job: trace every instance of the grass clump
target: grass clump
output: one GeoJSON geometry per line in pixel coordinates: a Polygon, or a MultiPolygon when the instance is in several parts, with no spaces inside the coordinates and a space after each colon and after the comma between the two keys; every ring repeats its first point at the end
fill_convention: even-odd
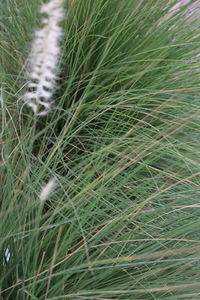
{"type": "Polygon", "coordinates": [[[55,98],[56,107],[52,113],[42,118],[33,115],[20,99],[23,86],[26,82],[23,73],[28,51],[32,29],[39,25],[38,9],[40,1],[15,0],[0,3],[2,32],[1,49],[2,54],[1,75],[1,131],[2,139],[1,178],[2,194],[1,205],[0,250],[1,254],[0,283],[2,299],[24,300],[33,299],[144,299],[174,300],[179,299],[199,299],[200,221],[199,207],[200,143],[199,110],[199,50],[198,1],[190,1],[176,8],[179,1],[157,0],[140,1],[132,0],[83,0],[65,1],[67,14],[62,25],[65,33],[62,45],[62,67],[55,98]],[[40,203],[41,190],[52,178],[56,178],[56,187],[45,202],[40,203]]]}

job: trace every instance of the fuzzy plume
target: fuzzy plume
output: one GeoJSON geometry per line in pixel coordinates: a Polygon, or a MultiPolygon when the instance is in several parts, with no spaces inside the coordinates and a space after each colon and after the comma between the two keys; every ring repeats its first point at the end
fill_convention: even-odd
{"type": "Polygon", "coordinates": [[[42,188],[39,195],[39,199],[41,202],[41,203],[45,202],[55,189],[57,184],[57,180],[54,176],[54,178],[50,179],[48,183],[42,187],[42,188]]]}
{"type": "Polygon", "coordinates": [[[64,16],[63,0],[51,0],[50,2],[41,6],[40,13],[47,15],[42,19],[43,27],[36,31],[28,61],[28,69],[27,76],[29,81],[27,85],[27,90],[23,97],[23,99],[27,106],[31,107],[36,115],[42,116],[46,115],[51,111],[53,106],[53,102],[52,97],[56,87],[56,83],[57,75],[59,71],[58,67],[60,58],[60,40],[62,36],[62,30],[59,25],[60,21],[62,21],[64,16]]]}

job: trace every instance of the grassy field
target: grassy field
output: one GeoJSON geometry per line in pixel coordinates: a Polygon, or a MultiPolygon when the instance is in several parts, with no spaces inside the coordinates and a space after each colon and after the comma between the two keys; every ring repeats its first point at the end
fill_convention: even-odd
{"type": "Polygon", "coordinates": [[[24,73],[35,29],[41,27],[41,16],[37,13],[42,0],[8,0],[0,2],[1,50],[0,80],[1,118],[1,162],[0,259],[0,300],[35,300],[80,299],[107,300],[111,299],[174,300],[200,300],[200,187],[200,51],[199,8],[192,9],[199,1],[190,1],[176,9],[172,8],[180,1],[157,0],[65,0],[66,17],[62,23],[63,30],[61,68],[54,97],[56,107],[47,117],[37,117],[21,100],[26,80],[24,73]],[[41,202],[41,191],[52,178],[56,178],[56,184],[46,200],[41,202]]]}

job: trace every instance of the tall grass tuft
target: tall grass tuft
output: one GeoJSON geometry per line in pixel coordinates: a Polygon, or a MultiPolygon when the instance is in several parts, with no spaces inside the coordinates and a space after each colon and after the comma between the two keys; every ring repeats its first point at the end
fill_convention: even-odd
{"type": "Polygon", "coordinates": [[[40,19],[37,13],[42,1],[9,0],[0,4],[2,36],[1,41],[2,63],[0,67],[1,77],[1,180],[2,194],[0,216],[1,220],[0,233],[0,291],[2,299],[25,300],[93,299],[97,300],[120,299],[198,300],[200,293],[199,267],[200,257],[200,208],[199,204],[200,188],[200,110],[199,55],[200,51],[199,28],[199,1],[157,0],[76,0],[63,2],[66,13],[63,22],[62,61],[57,89],[54,95],[55,109],[44,118],[35,117],[34,113],[21,102],[20,97],[25,82],[24,67],[35,28],[40,28],[40,19]],[[41,187],[51,182],[51,178],[57,178],[55,184],[41,205],[41,187]]]}

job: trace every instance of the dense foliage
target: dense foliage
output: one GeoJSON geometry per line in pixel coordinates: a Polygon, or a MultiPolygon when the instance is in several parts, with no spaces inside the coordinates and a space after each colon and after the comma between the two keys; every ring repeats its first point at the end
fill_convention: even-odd
{"type": "Polygon", "coordinates": [[[61,72],[54,98],[56,105],[54,111],[46,117],[36,117],[29,108],[25,107],[21,98],[25,81],[24,71],[34,30],[40,25],[38,10],[41,0],[8,0],[0,2],[1,50],[2,63],[0,67],[1,97],[1,181],[2,193],[0,217],[0,286],[2,299],[18,300],[97,299],[157,299],[162,300],[199,299],[200,283],[199,267],[200,239],[199,183],[200,179],[200,127],[199,38],[198,1],[190,1],[185,5],[173,7],[180,1],[158,0],[66,0],[66,17],[62,25],[65,33],[62,44],[61,72]],[[40,203],[39,194],[42,186],[55,176],[58,184],[45,203],[40,203]]]}

